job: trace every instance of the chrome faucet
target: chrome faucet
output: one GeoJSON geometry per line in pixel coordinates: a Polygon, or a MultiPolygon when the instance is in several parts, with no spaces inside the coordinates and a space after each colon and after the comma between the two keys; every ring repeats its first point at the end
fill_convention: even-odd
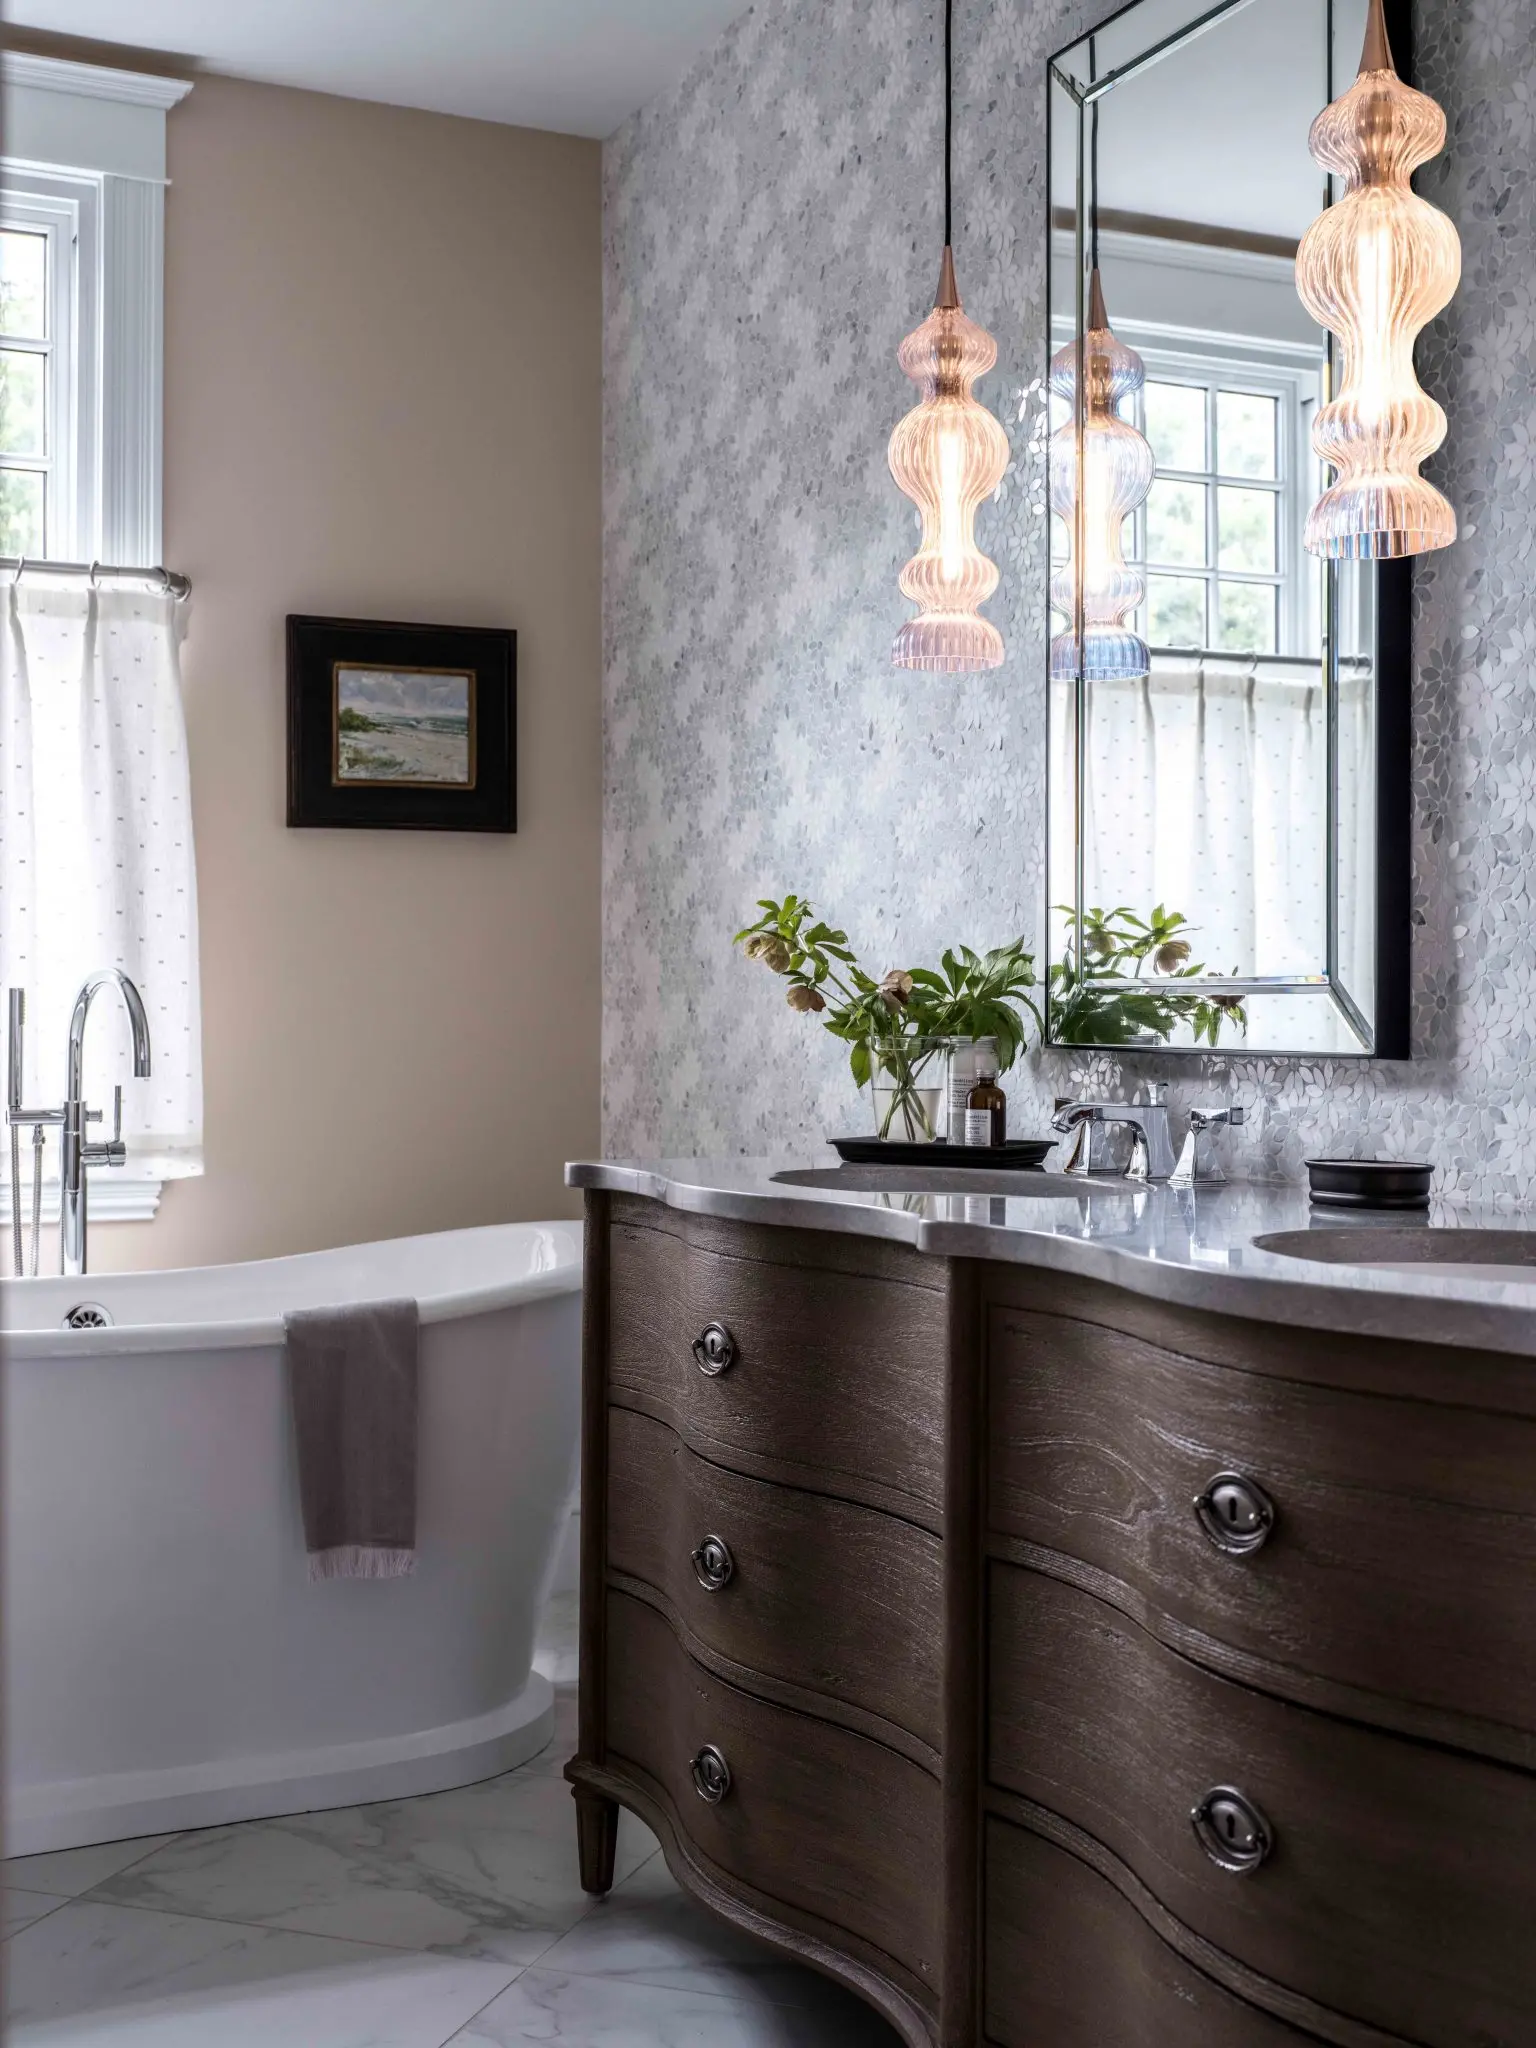
{"type": "Polygon", "coordinates": [[[1224,1182],[1226,1177],[1220,1165],[1199,1142],[1204,1133],[1222,1126],[1240,1127],[1245,1123],[1246,1111],[1242,1106],[1233,1106],[1221,1111],[1195,1109],[1190,1112],[1188,1132],[1177,1164],[1171,1177],[1172,1186],[1183,1187],[1224,1182]]]}
{"type": "Polygon", "coordinates": [[[1083,1175],[1107,1169],[1108,1161],[1095,1155],[1094,1133],[1117,1124],[1131,1127],[1133,1134],[1131,1156],[1123,1177],[1131,1181],[1166,1180],[1173,1174],[1175,1165],[1166,1104],[1158,1100],[1144,1104],[1075,1102],[1069,1101],[1059,1105],[1051,1127],[1062,1133],[1076,1132],[1076,1140],[1062,1172],[1083,1175]]]}
{"type": "MultiPolygon", "coordinates": [[[[118,969],[108,969],[89,975],[75,999],[69,1027],[65,1103],[50,1110],[27,1109],[21,1102],[23,1005],[12,991],[10,1023],[8,1124],[59,1125],[61,1129],[60,1194],[60,1273],[68,1275],[85,1274],[87,1263],[88,1203],[87,1169],[93,1166],[122,1167],[128,1157],[122,1138],[122,1086],[114,1089],[114,1127],[111,1139],[92,1143],[87,1136],[89,1123],[101,1121],[101,1112],[90,1111],[83,1100],[83,1037],[92,1001],[102,987],[117,985],[130,1020],[134,1077],[145,1078],[151,1073],[151,1048],[147,1016],[140,993],[133,981],[118,969]]],[[[13,1211],[19,1204],[19,1186],[13,1186],[13,1211]]]]}

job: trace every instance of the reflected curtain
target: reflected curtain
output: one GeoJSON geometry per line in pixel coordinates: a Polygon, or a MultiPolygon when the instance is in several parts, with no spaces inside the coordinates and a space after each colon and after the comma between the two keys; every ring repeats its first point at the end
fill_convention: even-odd
{"type": "MultiPolygon", "coordinates": [[[[1136,680],[1090,684],[1081,801],[1086,903],[1108,909],[1126,905],[1143,917],[1157,904],[1184,912],[1193,927],[1194,956],[1212,974],[1287,976],[1320,973],[1326,961],[1327,711],[1321,666],[1193,655],[1154,657],[1151,673],[1136,680]]],[[[1359,762],[1369,759],[1369,678],[1357,670],[1344,678],[1340,690],[1341,826],[1345,871],[1359,872],[1370,820],[1355,801],[1359,762]]],[[[1058,684],[1052,708],[1052,788],[1071,792],[1076,781],[1071,684],[1058,684]]],[[[1053,806],[1053,898],[1069,901],[1073,860],[1071,803],[1053,806]]],[[[1368,962],[1355,958],[1371,921],[1352,918],[1341,934],[1344,985],[1369,993],[1368,962]]]]}
{"type": "Polygon", "coordinates": [[[136,982],[145,1000],[152,1038],[152,1076],[132,1080],[130,1043],[120,1003],[107,991],[94,1004],[86,1044],[86,1090],[91,1105],[110,1113],[112,1085],[122,1081],[130,1170],[160,1179],[202,1171],[202,1076],[195,865],[179,649],[186,607],[159,593],[27,581],[9,587],[0,652],[0,980],[27,989],[27,1101],[45,1107],[63,1101],[68,1020],[78,987],[94,969],[117,966],[136,982]]]}

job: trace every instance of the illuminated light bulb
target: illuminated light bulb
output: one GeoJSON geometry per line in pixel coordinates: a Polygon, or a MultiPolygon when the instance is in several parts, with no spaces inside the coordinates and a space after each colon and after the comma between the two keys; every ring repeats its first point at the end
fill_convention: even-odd
{"type": "Polygon", "coordinates": [[[1050,673],[1055,678],[1113,681],[1145,676],[1151,667],[1148,644],[1125,623],[1145,597],[1145,577],[1126,563],[1123,546],[1123,523],[1146,499],[1155,476],[1155,459],[1150,444],[1133,423],[1120,417],[1119,404],[1146,382],[1141,356],[1116,338],[1109,326],[1098,269],[1092,272],[1088,326],[1081,344],[1085,380],[1081,453],[1082,492],[1081,565],[1077,564],[1079,460],[1076,407],[1079,343],[1071,342],[1051,359],[1049,391],[1069,403],[1069,417],[1051,438],[1050,506],[1065,522],[1073,556],[1051,576],[1051,602],[1073,623],[1050,643],[1050,673]],[[1081,663],[1076,620],[1079,599],[1082,612],[1081,663]]]}
{"type": "Polygon", "coordinates": [[[1420,465],[1443,441],[1448,426],[1443,409],[1418,385],[1412,354],[1418,332],[1450,303],[1460,281],[1461,251],[1456,228],[1446,216],[1410,189],[1412,170],[1439,154],[1446,141],[1446,117],[1433,100],[1402,83],[1393,64],[1380,0],[1372,0],[1359,74],[1351,88],[1316,117],[1308,143],[1316,162],[1345,181],[1345,194],[1310,226],[1299,248],[1296,267],[1297,290],[1308,312],[1341,342],[1342,364],[1337,396],[1316,415],[1313,450],[1335,470],[1335,479],[1311,509],[1304,538],[1309,551],[1325,557],[1375,559],[1409,556],[1448,546],[1457,538],[1456,514],[1446,499],[1418,474],[1420,465]]]}
{"type": "Polygon", "coordinates": [[[974,380],[996,365],[997,346],[989,334],[964,314],[956,287],[952,251],[945,246],[934,312],[900,346],[897,361],[922,392],[920,402],[897,424],[889,442],[889,465],[896,484],[917,504],[922,516],[921,545],[899,576],[901,592],[919,606],[918,615],[902,626],[893,646],[893,662],[898,667],[951,673],[993,668],[1003,663],[1005,649],[1000,631],[976,610],[998,587],[999,571],[974,542],[974,517],[982,501],[997,491],[1011,453],[1007,435],[993,414],[974,397],[974,380]]]}

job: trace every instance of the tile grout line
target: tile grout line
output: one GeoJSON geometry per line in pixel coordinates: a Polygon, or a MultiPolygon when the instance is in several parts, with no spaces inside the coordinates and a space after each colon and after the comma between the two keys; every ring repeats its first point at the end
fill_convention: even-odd
{"type": "MultiPolygon", "coordinates": [[[[126,1864],[83,1891],[66,1894],[70,1902],[86,1897],[91,1892],[134,1869],[162,1850],[169,1848],[189,1834],[198,1833],[202,1830],[182,1830],[170,1835],[126,1864]]],[[[58,1888],[40,1885],[30,1886],[6,1875],[4,1866],[0,1864],[0,1887],[20,1892],[59,1896],[58,1888]]],[[[41,1855],[61,1855],[75,1853],[71,1850],[36,1852],[41,1855]]],[[[105,1845],[83,1843],[79,1848],[92,1848],[105,1845]]]]}
{"type": "MultiPolygon", "coordinates": [[[[15,1929],[0,1942],[0,1949],[6,1947],[17,1938],[67,1906],[78,1902],[73,1898],[54,1895],[55,1900],[54,1904],[28,1922],[22,1927],[15,1929]]],[[[39,1893],[22,1893],[21,1896],[35,1898],[50,1895],[39,1893]]]]}
{"type": "MultiPolygon", "coordinates": [[[[154,1904],[98,1896],[94,1892],[61,1901],[59,1905],[94,1904],[166,1919],[191,1919],[212,1925],[234,1927],[247,1931],[334,1942],[374,1949],[384,1955],[417,1956],[437,1961],[499,1965],[520,1974],[533,1963],[511,1963],[508,1959],[482,1955],[466,1955],[449,1950],[407,1947],[354,1935],[322,1933],[277,1922],[250,1921],[178,1905],[154,1904]]],[[[550,1945],[564,1937],[563,1933],[554,1936],[550,1945]]]]}

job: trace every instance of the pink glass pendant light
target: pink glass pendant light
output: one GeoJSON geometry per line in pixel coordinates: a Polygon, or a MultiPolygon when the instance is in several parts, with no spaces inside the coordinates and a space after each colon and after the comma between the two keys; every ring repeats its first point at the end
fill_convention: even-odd
{"type": "Polygon", "coordinates": [[[1072,556],[1051,577],[1051,601],[1073,623],[1051,641],[1050,666],[1052,677],[1112,681],[1146,676],[1151,665],[1148,645],[1126,622],[1145,597],[1145,577],[1124,560],[1124,522],[1146,499],[1156,474],[1153,449],[1134,423],[1119,416],[1121,403],[1145,383],[1145,367],[1138,353],[1118,340],[1110,329],[1098,267],[1092,270],[1087,325],[1081,343],[1071,341],[1051,359],[1049,391],[1069,403],[1069,416],[1051,437],[1050,500],[1067,527],[1072,556]],[[1080,424],[1075,400],[1080,356],[1084,390],[1080,424]]]}
{"type": "Polygon", "coordinates": [[[1443,410],[1417,383],[1412,352],[1419,331],[1451,302],[1460,279],[1461,245],[1451,220],[1411,190],[1410,175],[1444,148],[1447,121],[1437,103],[1401,82],[1393,63],[1381,0],[1372,0],[1357,81],[1315,119],[1308,143],[1318,164],[1345,182],[1344,196],[1313,223],[1299,246],[1296,285],[1309,314],[1338,337],[1343,361],[1337,394],[1316,416],[1313,448],[1335,471],[1335,479],[1312,508],[1305,531],[1306,547],[1318,556],[1372,559],[1409,556],[1445,547],[1456,539],[1456,514],[1446,499],[1419,475],[1419,466],[1443,441],[1448,424],[1443,410]]]}
{"type": "Polygon", "coordinates": [[[1009,442],[1000,422],[974,396],[975,379],[996,365],[997,346],[988,333],[964,314],[956,286],[951,241],[952,2],[945,0],[945,241],[933,313],[900,346],[897,361],[921,391],[921,401],[896,426],[887,451],[893,479],[921,510],[922,528],[919,550],[900,573],[900,588],[920,609],[897,633],[892,658],[897,667],[952,673],[994,668],[1005,659],[1002,633],[976,609],[998,588],[999,569],[975,544],[974,521],[978,507],[1000,485],[1009,457],[1009,442]]]}

